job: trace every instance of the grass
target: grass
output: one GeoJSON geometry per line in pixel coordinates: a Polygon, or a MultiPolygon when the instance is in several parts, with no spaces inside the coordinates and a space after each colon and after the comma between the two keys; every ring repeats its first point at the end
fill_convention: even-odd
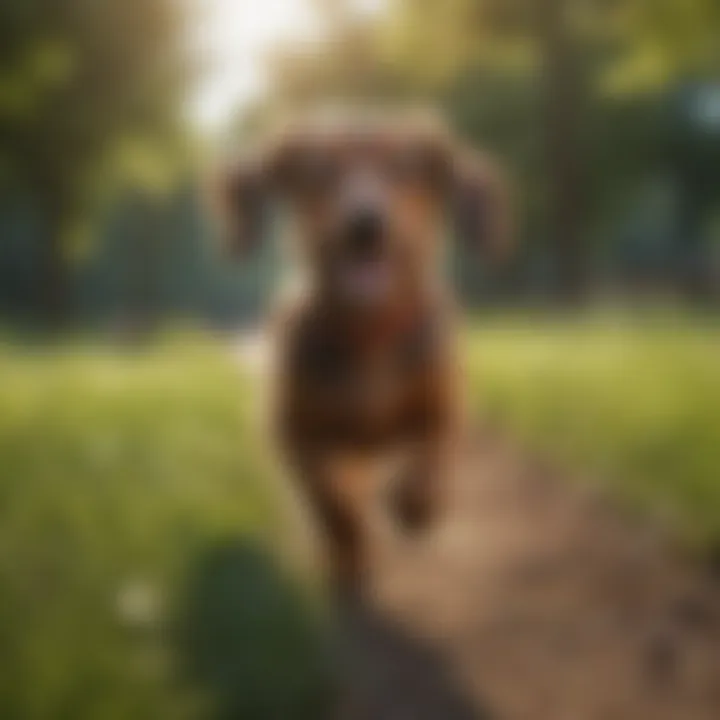
{"type": "Polygon", "coordinates": [[[474,394],[479,411],[506,428],[528,446],[558,460],[582,474],[609,483],[618,497],[635,507],[669,519],[681,539],[695,549],[714,552],[720,545],[720,330],[703,321],[676,317],[621,321],[617,319],[555,320],[539,317],[535,319],[477,322],[469,339],[474,394]]]}
{"type": "MultiPolygon", "coordinates": [[[[312,719],[319,717],[328,696],[321,615],[311,584],[293,567],[285,550],[295,542],[257,430],[252,405],[253,388],[218,347],[174,339],[149,352],[125,354],[79,346],[46,353],[0,345],[0,718],[11,720],[312,719]]],[[[720,331],[687,319],[624,323],[595,320],[504,319],[477,322],[469,335],[470,365],[478,411],[512,431],[522,442],[607,483],[633,506],[669,514],[682,538],[704,550],[720,544],[720,331]]]]}
{"type": "Polygon", "coordinates": [[[0,716],[5,720],[99,720],[199,718],[317,718],[325,696],[321,626],[312,592],[282,560],[286,521],[262,452],[248,398],[251,388],[219,351],[185,344],[124,356],[86,348],[32,354],[6,346],[0,350],[0,716]]]}

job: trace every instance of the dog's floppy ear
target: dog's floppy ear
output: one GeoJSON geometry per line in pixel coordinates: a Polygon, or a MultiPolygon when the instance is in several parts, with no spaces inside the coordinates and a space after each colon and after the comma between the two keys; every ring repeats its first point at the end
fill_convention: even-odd
{"type": "Polygon", "coordinates": [[[476,247],[493,262],[502,261],[510,253],[512,245],[511,213],[508,187],[506,181],[497,165],[488,158],[474,151],[464,150],[456,153],[454,160],[452,203],[452,211],[456,232],[462,240],[476,247]]]}
{"type": "Polygon", "coordinates": [[[234,258],[241,258],[253,252],[261,242],[266,231],[266,224],[270,191],[267,163],[264,157],[259,155],[234,160],[215,172],[208,189],[210,209],[222,240],[222,245],[227,254],[234,258]]]}

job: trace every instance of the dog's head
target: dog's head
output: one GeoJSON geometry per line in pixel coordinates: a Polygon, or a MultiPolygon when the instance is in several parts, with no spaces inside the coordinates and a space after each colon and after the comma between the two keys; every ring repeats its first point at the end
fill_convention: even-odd
{"type": "Polygon", "coordinates": [[[302,124],[286,131],[255,158],[239,162],[224,176],[219,194],[221,212],[227,220],[234,252],[247,252],[262,238],[268,206],[281,201],[295,222],[296,243],[316,282],[340,301],[365,305],[378,303],[396,294],[413,290],[426,282],[436,267],[446,223],[453,221],[458,235],[493,257],[500,255],[508,242],[508,213],[504,189],[497,171],[482,157],[457,145],[447,132],[434,121],[383,116],[379,118],[302,124]]]}

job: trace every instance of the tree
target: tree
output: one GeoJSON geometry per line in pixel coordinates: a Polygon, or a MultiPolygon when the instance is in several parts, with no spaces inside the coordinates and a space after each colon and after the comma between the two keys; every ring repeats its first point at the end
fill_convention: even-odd
{"type": "Polygon", "coordinates": [[[122,170],[164,162],[175,153],[182,135],[180,106],[189,66],[183,43],[183,9],[178,0],[4,0],[0,8],[0,180],[5,188],[31,197],[43,226],[42,257],[36,278],[40,315],[52,326],[63,320],[67,307],[67,259],[74,233],[94,209],[122,170]]]}
{"type": "Polygon", "coordinates": [[[583,249],[582,204],[584,200],[583,165],[579,132],[581,80],[578,70],[578,54],[575,49],[576,40],[569,22],[569,0],[541,0],[538,20],[545,88],[544,97],[546,148],[546,167],[548,178],[548,200],[549,226],[555,250],[555,289],[564,300],[575,300],[582,294],[585,277],[585,261],[583,249]]]}
{"type": "MultiPolygon", "coordinates": [[[[674,154],[668,124],[668,100],[686,78],[720,77],[720,4],[715,0],[399,0],[387,4],[387,12],[370,23],[349,22],[347,0],[316,0],[333,11],[328,33],[320,46],[292,48],[282,53],[264,109],[296,106],[330,97],[360,99],[408,98],[426,100],[442,107],[465,138],[498,154],[509,166],[522,216],[518,224],[528,241],[523,249],[527,267],[545,288],[551,276],[555,292],[564,300],[577,297],[592,278],[594,258],[600,255],[613,262],[626,235],[619,228],[648,186],[663,179],[674,154]]],[[[708,165],[718,165],[705,146],[701,154],[708,165]]]]}

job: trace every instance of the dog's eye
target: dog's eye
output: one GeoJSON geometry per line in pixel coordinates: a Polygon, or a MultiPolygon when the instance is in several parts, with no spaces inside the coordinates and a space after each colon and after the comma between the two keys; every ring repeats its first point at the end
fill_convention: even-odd
{"type": "Polygon", "coordinates": [[[322,190],[332,185],[337,178],[338,172],[338,167],[336,162],[331,157],[311,154],[305,157],[300,160],[296,174],[296,180],[300,186],[300,190],[322,190]]]}

